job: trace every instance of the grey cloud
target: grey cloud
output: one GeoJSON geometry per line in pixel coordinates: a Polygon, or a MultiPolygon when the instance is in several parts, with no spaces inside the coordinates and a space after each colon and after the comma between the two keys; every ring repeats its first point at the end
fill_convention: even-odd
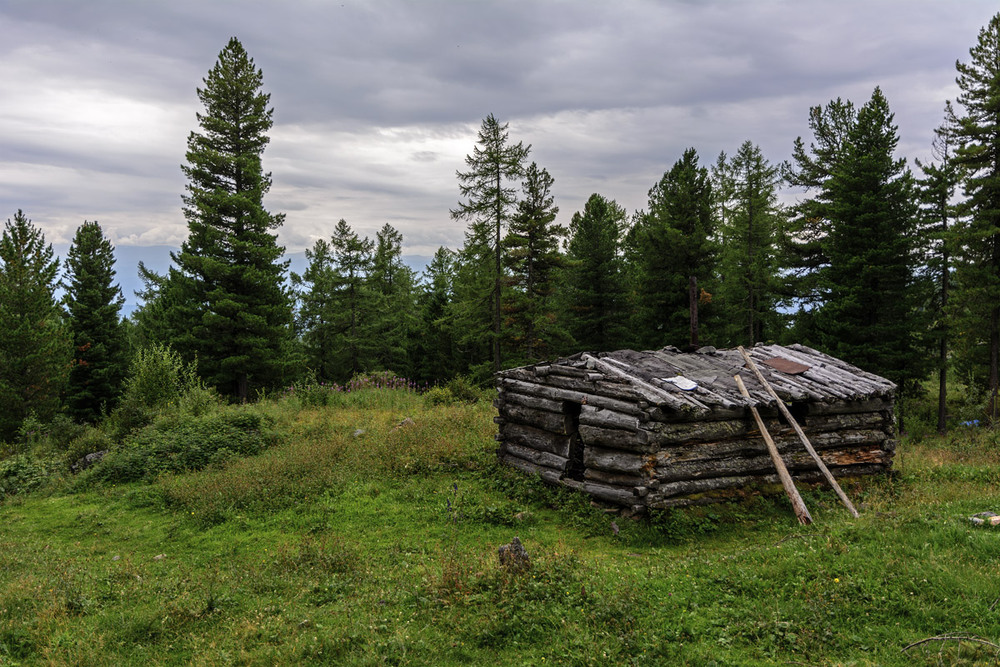
{"type": "MultiPolygon", "coordinates": [[[[341,217],[373,234],[386,220],[399,227],[408,246],[460,245],[465,227],[447,216],[459,198],[454,174],[473,147],[480,119],[491,113],[510,123],[511,139],[533,144],[532,158],[554,175],[561,218],[566,219],[596,190],[630,209],[644,207],[647,190],[689,145],[697,148],[705,165],[750,138],[774,163],[786,159],[794,137],[808,134],[807,108],[840,96],[863,104],[876,84],[883,87],[899,122],[903,155],[926,155],[946,97],[954,97],[954,60],[963,58],[997,7],[987,0],[966,0],[961,5],[933,0],[704,2],[569,0],[452,1],[234,2],[112,0],[14,2],[0,8],[6,31],[0,46],[0,71],[6,104],[20,122],[38,112],[68,128],[66,135],[26,133],[0,108],[0,174],[17,173],[18,179],[0,185],[0,207],[13,213],[19,206],[63,238],[85,217],[104,219],[126,239],[183,239],[181,163],[185,136],[195,127],[196,89],[229,37],[238,36],[264,72],[264,88],[271,93],[276,123],[264,162],[275,178],[268,207],[289,213],[283,235],[289,245],[306,244],[341,217]],[[163,125],[146,137],[133,125],[128,141],[107,142],[86,133],[102,126],[99,118],[74,133],[80,108],[38,108],[50,91],[136,101],[140,108],[164,110],[163,125]]],[[[89,108],[87,113],[117,113],[111,106],[89,108]]]]}

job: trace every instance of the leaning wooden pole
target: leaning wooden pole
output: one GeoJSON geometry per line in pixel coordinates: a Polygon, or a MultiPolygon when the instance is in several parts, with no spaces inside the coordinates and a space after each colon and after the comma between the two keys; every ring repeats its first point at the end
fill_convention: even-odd
{"type": "MultiPolygon", "coordinates": [[[[813,520],[786,467],[778,451],[777,447],[769,433],[756,407],[751,404],[750,410],[757,424],[785,491],[788,496],[799,522],[803,525],[810,525],[813,520]]],[[[749,401],[750,396],[742,380],[741,376],[737,374],[734,379],[742,395],[749,401]]]]}
{"type": "Polygon", "coordinates": [[[830,471],[815,450],[808,438],[790,412],[784,402],[776,393],[743,347],[739,345],[738,349],[749,367],[754,373],[760,383],[776,402],[779,409],[788,422],[793,428],[809,454],[814,459],[823,475],[837,494],[840,499],[854,517],[858,518],[859,514],[830,471]]]}

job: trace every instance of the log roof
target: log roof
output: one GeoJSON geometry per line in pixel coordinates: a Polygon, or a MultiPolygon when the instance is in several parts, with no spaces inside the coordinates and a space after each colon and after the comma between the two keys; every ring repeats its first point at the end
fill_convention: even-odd
{"type": "MultiPolygon", "coordinates": [[[[707,346],[689,354],[669,347],[653,351],[622,350],[597,354],[582,353],[548,363],[500,372],[500,379],[527,380],[526,374],[532,375],[531,381],[540,382],[549,374],[583,376],[595,386],[612,382],[634,395],[635,400],[688,414],[692,417],[706,416],[719,409],[773,406],[773,400],[749,370],[738,350],[718,350],[707,346]],[[749,401],[741,395],[732,377],[740,371],[750,394],[749,401]],[[691,390],[690,382],[698,385],[691,390]]],[[[811,348],[797,344],[787,346],[758,344],[747,352],[780,398],[787,402],[850,402],[893,398],[896,387],[894,383],[811,348]]]]}

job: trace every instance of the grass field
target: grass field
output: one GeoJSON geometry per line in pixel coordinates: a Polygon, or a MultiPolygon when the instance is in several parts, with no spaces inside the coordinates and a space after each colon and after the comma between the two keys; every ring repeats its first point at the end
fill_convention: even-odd
{"type": "MultiPolygon", "coordinates": [[[[986,510],[1000,511],[1000,436],[976,429],[902,444],[895,477],[847,485],[863,516],[852,520],[831,492],[810,490],[803,494],[816,522],[801,528],[783,497],[748,496],[743,502],[660,514],[638,522],[611,515],[577,494],[552,489],[496,465],[490,404],[433,405],[418,393],[370,389],[314,408],[291,396],[248,407],[217,407],[224,421],[190,422],[185,431],[164,425],[139,441],[162,462],[162,473],[126,483],[92,469],[76,477],[58,472],[33,492],[8,495],[0,508],[0,665],[315,664],[348,665],[844,665],[997,664],[1000,639],[1000,528],[973,527],[968,516],[986,510]],[[251,424],[262,453],[216,450],[200,472],[177,472],[179,453],[162,444],[172,437],[226,438],[233,424],[251,424]],[[519,535],[531,557],[530,571],[507,574],[498,563],[497,548],[519,535]],[[910,643],[945,635],[979,638],[929,641],[903,651],[910,643]]],[[[107,470],[128,471],[136,459],[119,458],[107,470]]],[[[164,414],[164,424],[183,423],[177,414],[164,414]]]]}

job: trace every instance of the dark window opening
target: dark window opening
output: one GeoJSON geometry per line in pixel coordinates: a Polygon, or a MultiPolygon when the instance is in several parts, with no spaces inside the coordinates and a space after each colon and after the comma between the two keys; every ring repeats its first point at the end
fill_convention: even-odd
{"type": "Polygon", "coordinates": [[[582,408],[581,404],[564,400],[562,405],[567,424],[567,433],[570,439],[569,448],[569,460],[565,476],[573,480],[582,481],[585,472],[583,444],[580,439],[579,432],[580,415],[582,408]]]}
{"type": "Polygon", "coordinates": [[[792,416],[799,425],[804,425],[808,417],[808,410],[809,404],[805,401],[792,402],[789,407],[789,411],[792,416]]]}

